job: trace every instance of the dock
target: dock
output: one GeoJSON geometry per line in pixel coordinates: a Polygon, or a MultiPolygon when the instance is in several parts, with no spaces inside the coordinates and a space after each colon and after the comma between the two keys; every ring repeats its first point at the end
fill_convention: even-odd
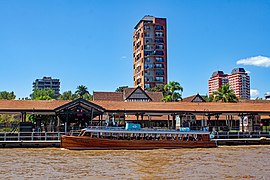
{"type": "Polygon", "coordinates": [[[33,148],[38,147],[42,148],[47,147],[60,147],[60,140],[61,136],[65,134],[64,132],[1,132],[0,135],[0,148],[33,148]]]}
{"type": "Polygon", "coordinates": [[[240,138],[238,139],[213,139],[214,142],[215,140],[218,146],[227,145],[270,145],[270,138],[240,138]]]}
{"type": "MultiPolygon", "coordinates": [[[[35,148],[56,147],[60,147],[60,142],[61,136],[65,134],[64,132],[12,132],[14,133],[8,132],[0,132],[0,148],[35,148]]],[[[221,132],[215,134],[215,138],[211,140],[216,142],[218,146],[229,145],[270,145],[270,133],[268,132],[263,133],[261,132],[221,132]]],[[[73,135],[79,135],[76,131],[73,135]]]]}

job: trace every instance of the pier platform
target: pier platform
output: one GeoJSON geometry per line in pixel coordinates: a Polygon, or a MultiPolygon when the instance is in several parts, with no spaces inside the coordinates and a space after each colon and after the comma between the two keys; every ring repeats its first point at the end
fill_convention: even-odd
{"type": "MultiPolygon", "coordinates": [[[[3,132],[1,133],[0,134],[0,148],[35,148],[56,147],[60,147],[60,142],[61,136],[65,134],[64,132],[45,132],[39,133],[33,132],[29,133],[21,132],[12,133],[8,132],[3,132]]],[[[216,141],[216,142],[218,146],[229,145],[270,145],[270,136],[269,132],[267,133],[255,133],[257,134],[251,133],[239,133],[235,134],[231,133],[221,134],[223,133],[216,134],[214,139],[211,140],[216,141]]],[[[78,135],[78,133],[74,133],[73,135],[78,135]]]]}
{"type": "Polygon", "coordinates": [[[54,147],[60,147],[60,140],[46,141],[42,140],[44,141],[0,141],[0,148],[37,148],[54,147]]]}
{"type": "Polygon", "coordinates": [[[218,146],[227,145],[270,145],[270,138],[265,138],[261,137],[263,138],[247,138],[231,139],[214,139],[213,138],[214,142],[215,140],[218,146]]]}

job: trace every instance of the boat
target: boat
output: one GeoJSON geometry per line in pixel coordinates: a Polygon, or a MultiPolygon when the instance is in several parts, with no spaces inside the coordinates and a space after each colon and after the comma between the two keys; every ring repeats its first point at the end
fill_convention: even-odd
{"type": "Polygon", "coordinates": [[[77,136],[69,135],[65,135],[61,136],[61,148],[73,150],[108,150],[125,149],[129,150],[152,149],[165,149],[188,148],[204,148],[217,147],[216,142],[210,139],[210,133],[205,131],[197,131],[183,130],[185,131],[177,130],[157,130],[136,128],[139,125],[129,124],[126,126],[130,126],[133,128],[119,128],[89,127],[81,130],[80,134],[77,136]]]}

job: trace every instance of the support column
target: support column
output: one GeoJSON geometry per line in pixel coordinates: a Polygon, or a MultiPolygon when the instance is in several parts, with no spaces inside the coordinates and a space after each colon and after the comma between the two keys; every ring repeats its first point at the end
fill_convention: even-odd
{"type": "Polygon", "coordinates": [[[145,115],[141,114],[141,126],[143,123],[143,116],[145,115]]]}
{"type": "Polygon", "coordinates": [[[21,121],[24,122],[26,121],[26,112],[21,112],[21,121]]]}
{"type": "Polygon", "coordinates": [[[59,116],[56,115],[57,121],[57,129],[56,129],[58,133],[60,130],[60,120],[59,116]]]}
{"type": "Polygon", "coordinates": [[[150,128],[150,115],[148,115],[148,128],[150,128]]]}
{"type": "Polygon", "coordinates": [[[65,134],[67,134],[68,128],[68,111],[66,114],[66,118],[64,126],[66,127],[64,127],[65,131],[65,134]]]}
{"type": "Polygon", "coordinates": [[[244,132],[244,114],[243,113],[239,116],[241,117],[242,127],[242,132],[244,132]]]}
{"type": "Polygon", "coordinates": [[[168,115],[168,122],[167,120],[168,124],[168,129],[170,129],[170,115],[168,115]]]}
{"type": "Polygon", "coordinates": [[[102,115],[99,115],[99,126],[101,126],[101,117],[100,116],[102,115]]]}
{"type": "Polygon", "coordinates": [[[251,119],[252,123],[251,121],[252,125],[252,132],[254,132],[254,123],[255,115],[251,115],[251,119]]]}
{"type": "Polygon", "coordinates": [[[94,125],[92,124],[93,122],[93,113],[94,109],[92,107],[91,109],[91,113],[90,126],[94,125]]]}
{"type": "MultiPolygon", "coordinates": [[[[208,119],[206,123],[207,125],[208,126],[208,123],[210,123],[210,120],[211,120],[211,115],[208,114],[207,117],[208,117],[208,119]],[[209,121],[209,122],[208,121],[209,121]]],[[[208,127],[208,131],[210,131],[210,127],[208,127]]]]}
{"type": "Polygon", "coordinates": [[[216,129],[217,132],[218,130],[218,124],[219,114],[216,114],[215,118],[216,117],[215,125],[216,129]]]}
{"type": "Polygon", "coordinates": [[[183,125],[183,121],[182,117],[183,119],[183,114],[181,114],[179,115],[180,121],[180,127],[184,126],[183,125]]]}
{"type": "Polygon", "coordinates": [[[126,113],[124,113],[124,126],[125,124],[126,113]]]}
{"type": "Polygon", "coordinates": [[[175,114],[173,114],[172,117],[172,129],[175,129],[175,122],[174,124],[175,118],[175,114]]]}

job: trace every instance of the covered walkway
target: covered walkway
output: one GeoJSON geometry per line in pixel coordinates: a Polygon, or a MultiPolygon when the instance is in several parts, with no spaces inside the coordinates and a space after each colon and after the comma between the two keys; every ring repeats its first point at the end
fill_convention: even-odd
{"type": "MultiPolygon", "coordinates": [[[[239,128],[235,130],[246,131],[252,131],[256,130],[261,131],[269,131],[270,102],[243,102],[239,103],[189,102],[135,102],[113,101],[89,101],[82,99],[77,99],[73,101],[53,100],[41,100],[37,101],[33,100],[0,100],[0,114],[21,114],[21,122],[26,122],[26,115],[32,115],[39,118],[41,122],[44,118],[50,116],[46,121],[50,121],[49,125],[53,126],[50,131],[65,131],[65,132],[76,129],[74,127],[81,128],[91,125],[95,125],[104,126],[105,122],[109,123],[113,122],[114,125],[122,125],[127,121],[133,121],[141,123],[144,127],[155,128],[158,126],[165,128],[178,128],[185,125],[204,128],[210,126],[216,130],[220,130],[219,126],[224,124],[230,128],[234,126],[239,128]]],[[[35,125],[41,125],[34,121],[35,125]]]]}

